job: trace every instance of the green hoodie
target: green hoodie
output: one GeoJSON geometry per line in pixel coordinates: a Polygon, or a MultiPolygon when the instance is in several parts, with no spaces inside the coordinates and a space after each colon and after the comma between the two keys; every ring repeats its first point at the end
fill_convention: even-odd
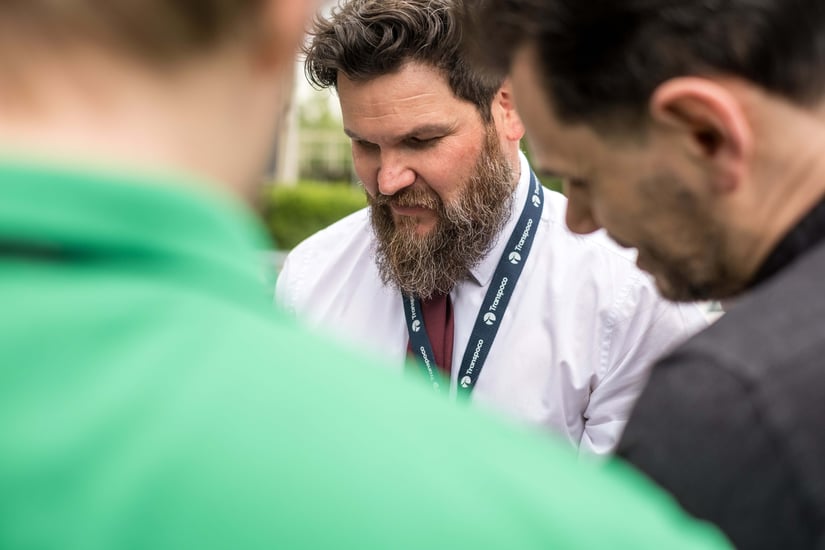
{"type": "Polygon", "coordinates": [[[582,464],[567,447],[440,399],[426,388],[400,381],[390,370],[307,331],[270,306],[260,267],[261,232],[246,209],[200,184],[164,177],[138,177],[6,162],[0,166],[0,548],[72,549],[345,548],[579,548],[640,549],[721,548],[727,544],[717,531],[684,517],[672,500],[622,464],[582,464]]]}

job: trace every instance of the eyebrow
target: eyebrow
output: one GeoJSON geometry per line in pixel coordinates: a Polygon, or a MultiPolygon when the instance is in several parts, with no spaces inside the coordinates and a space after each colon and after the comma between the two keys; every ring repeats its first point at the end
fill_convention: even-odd
{"type": "Polygon", "coordinates": [[[567,175],[548,167],[543,167],[539,166],[536,171],[538,177],[542,180],[560,180],[569,179],[571,176],[567,175]]]}
{"type": "MultiPolygon", "coordinates": [[[[408,139],[417,137],[421,135],[426,135],[431,134],[440,136],[448,134],[452,132],[455,125],[451,125],[439,123],[427,123],[415,127],[408,132],[397,138],[397,141],[404,141],[408,139]]],[[[344,133],[353,140],[368,141],[362,138],[356,133],[348,128],[344,128],[344,133]]]]}

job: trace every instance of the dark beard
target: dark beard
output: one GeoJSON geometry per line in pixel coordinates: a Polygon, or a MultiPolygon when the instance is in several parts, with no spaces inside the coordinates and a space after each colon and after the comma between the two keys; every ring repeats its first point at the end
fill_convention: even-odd
{"type": "Polygon", "coordinates": [[[435,193],[407,188],[392,196],[368,197],[371,207],[371,220],[376,239],[376,263],[383,282],[397,287],[402,293],[426,299],[437,293],[446,294],[478,264],[495,244],[499,233],[512,210],[513,194],[513,170],[502,153],[495,130],[487,131],[485,144],[479,156],[473,176],[461,184],[463,190],[454,204],[445,205],[435,193]],[[422,205],[435,210],[438,215],[438,224],[426,235],[420,236],[415,233],[415,221],[402,217],[397,225],[393,219],[389,203],[401,205],[422,205]]]}
{"type": "Polygon", "coordinates": [[[747,279],[730,264],[731,255],[726,245],[725,232],[709,213],[713,207],[693,192],[674,173],[660,172],[642,181],[640,188],[646,201],[665,212],[672,212],[673,225],[658,235],[660,239],[667,235],[669,246],[664,246],[656,239],[650,237],[639,243],[639,250],[644,252],[654,266],[657,288],[662,296],[670,301],[684,302],[725,299],[738,294],[747,285],[747,279]]]}

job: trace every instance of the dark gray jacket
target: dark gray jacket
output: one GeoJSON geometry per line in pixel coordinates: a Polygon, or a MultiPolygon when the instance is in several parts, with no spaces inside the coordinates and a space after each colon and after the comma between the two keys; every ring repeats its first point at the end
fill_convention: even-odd
{"type": "Polygon", "coordinates": [[[652,376],[633,413],[617,452],[670,491],[688,512],[718,524],[739,548],[825,548],[825,291],[825,246],[821,240],[742,298],[718,322],[659,362],[653,369],[652,376]]]}

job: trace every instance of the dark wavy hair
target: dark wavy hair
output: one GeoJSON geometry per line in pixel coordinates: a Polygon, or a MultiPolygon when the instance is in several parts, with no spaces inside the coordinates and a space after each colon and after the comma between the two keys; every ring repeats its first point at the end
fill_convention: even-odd
{"type": "Polygon", "coordinates": [[[311,84],[319,88],[336,87],[339,71],[354,81],[364,81],[396,71],[407,61],[422,62],[443,71],[454,94],[459,98],[475,104],[485,122],[491,121],[491,103],[503,81],[503,75],[477,69],[463,48],[462,0],[352,0],[342,3],[333,9],[329,17],[317,16],[310,33],[311,39],[304,48],[306,75],[311,84]]]}
{"type": "Polygon", "coordinates": [[[472,28],[472,46],[495,70],[507,70],[516,51],[524,45],[535,45],[540,78],[551,97],[556,114],[567,123],[584,122],[605,127],[616,122],[624,123],[644,117],[650,96],[659,84],[677,76],[727,75],[745,79],[800,106],[812,106],[825,92],[825,3],[821,0],[476,0],[467,20],[472,28]]]}

